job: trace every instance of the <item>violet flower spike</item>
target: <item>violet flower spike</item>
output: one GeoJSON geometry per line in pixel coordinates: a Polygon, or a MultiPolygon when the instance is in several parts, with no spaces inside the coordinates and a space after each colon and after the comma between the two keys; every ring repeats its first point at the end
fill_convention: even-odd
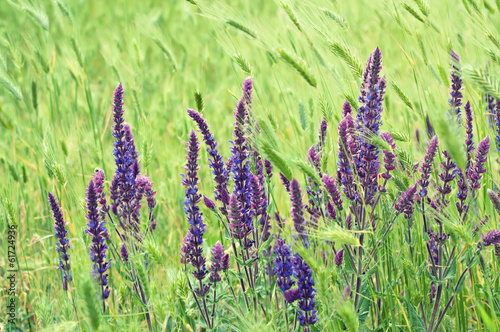
{"type": "Polygon", "coordinates": [[[245,222],[252,231],[253,229],[251,201],[250,179],[251,175],[249,159],[248,160],[249,154],[247,146],[246,133],[248,112],[245,106],[249,97],[250,91],[251,90],[244,92],[244,96],[239,101],[234,111],[234,115],[235,119],[233,135],[234,140],[231,150],[232,154],[231,159],[232,166],[231,171],[233,175],[234,185],[234,192],[240,203],[241,214],[245,222]]]}
{"type": "Polygon", "coordinates": [[[486,236],[482,235],[482,239],[483,245],[487,247],[489,246],[496,245],[500,244],[500,230],[494,230],[487,233],[486,236]]]}
{"type": "Polygon", "coordinates": [[[500,101],[498,100],[496,100],[495,105],[494,115],[496,122],[496,130],[497,134],[496,136],[497,152],[500,152],[500,101]]]}
{"type": "Polygon", "coordinates": [[[94,263],[92,269],[94,275],[98,278],[101,290],[103,305],[103,312],[105,312],[105,300],[109,297],[110,293],[108,285],[108,276],[106,272],[110,267],[111,259],[107,260],[107,251],[108,247],[105,243],[105,239],[109,237],[107,230],[105,226],[106,222],[105,219],[101,219],[98,207],[99,194],[101,191],[101,187],[96,187],[95,183],[95,179],[91,179],[88,185],[86,192],[87,227],[86,232],[91,238],[90,252],[89,253],[91,260],[94,263]]]}
{"type": "Polygon", "coordinates": [[[479,142],[475,156],[474,160],[474,164],[471,168],[468,177],[468,183],[471,190],[472,197],[475,197],[475,193],[480,187],[480,183],[484,173],[486,173],[486,169],[485,166],[487,159],[488,152],[490,147],[489,136],[486,136],[483,140],[479,142]]]}
{"type": "Polygon", "coordinates": [[[127,249],[125,243],[122,243],[122,245],[120,249],[120,254],[123,262],[128,262],[129,258],[128,250],[127,249]]]}
{"type": "Polygon", "coordinates": [[[220,241],[217,241],[212,250],[212,255],[211,260],[212,264],[209,269],[211,273],[209,277],[209,281],[213,283],[221,282],[221,278],[219,274],[223,269],[223,265],[224,249],[220,241]]]}
{"type": "Polygon", "coordinates": [[[426,154],[422,165],[420,169],[421,177],[418,183],[421,188],[419,194],[420,197],[424,197],[427,196],[427,190],[429,185],[429,181],[432,171],[432,165],[433,165],[438,146],[438,136],[433,136],[429,142],[427,148],[426,154]]]}
{"type": "Polygon", "coordinates": [[[342,205],[343,201],[340,193],[333,177],[331,177],[326,174],[324,174],[322,179],[325,187],[331,198],[339,211],[342,211],[343,209],[342,205]]]}
{"type": "Polygon", "coordinates": [[[306,229],[306,223],[304,217],[304,212],[302,200],[302,193],[300,185],[296,179],[293,179],[291,183],[290,190],[290,197],[292,205],[291,215],[294,222],[294,227],[299,236],[302,240],[306,247],[308,246],[307,240],[306,229]]]}
{"type": "MultiPolygon", "coordinates": [[[[203,140],[207,146],[207,150],[209,157],[209,165],[212,170],[215,183],[215,200],[223,202],[226,207],[229,203],[229,196],[227,190],[228,172],[224,165],[223,159],[218,150],[218,144],[215,139],[214,135],[210,131],[207,123],[200,113],[191,109],[187,110],[189,116],[195,121],[203,138],[203,140]]],[[[225,216],[226,212],[224,208],[220,210],[225,216]]]]}
{"type": "Polygon", "coordinates": [[[467,177],[468,176],[472,161],[472,156],[474,152],[473,131],[473,122],[472,111],[471,106],[469,101],[468,100],[464,108],[466,120],[466,131],[465,142],[467,158],[466,173],[467,177]]]}
{"type": "Polygon", "coordinates": [[[399,213],[404,213],[406,219],[410,219],[412,217],[414,210],[414,203],[415,197],[417,190],[417,184],[415,184],[407,189],[407,191],[403,193],[402,194],[395,206],[395,210],[399,213]]]}
{"type": "Polygon", "coordinates": [[[352,113],[352,110],[351,106],[347,100],[345,100],[343,105],[342,110],[343,117],[346,117],[347,115],[352,113]]]}
{"type": "Polygon", "coordinates": [[[441,171],[438,176],[441,181],[442,181],[442,185],[438,186],[437,190],[441,193],[443,206],[446,207],[449,202],[446,198],[447,194],[451,193],[452,189],[449,183],[454,180],[455,174],[456,164],[454,163],[446,150],[443,150],[442,155],[444,160],[441,164],[442,173],[441,171]]]}
{"type": "Polygon", "coordinates": [[[308,327],[316,323],[317,319],[316,315],[317,311],[315,309],[316,303],[314,299],[316,292],[314,288],[315,283],[312,277],[312,270],[302,257],[298,254],[295,254],[292,260],[293,266],[293,272],[294,276],[297,280],[297,285],[300,292],[300,297],[298,305],[300,309],[298,313],[300,325],[304,327],[304,331],[309,331],[308,327]]]}
{"type": "Polygon", "coordinates": [[[335,256],[334,261],[335,265],[338,267],[340,267],[342,265],[344,254],[344,249],[340,249],[335,256]]]}
{"type": "Polygon", "coordinates": [[[459,126],[461,123],[461,116],[460,107],[462,104],[462,99],[463,97],[462,92],[463,88],[462,85],[463,83],[461,74],[460,63],[460,58],[457,53],[451,50],[450,57],[451,55],[451,77],[450,98],[448,101],[450,108],[450,115],[456,115],[459,126]]]}
{"type": "Polygon", "coordinates": [[[295,283],[291,278],[293,274],[292,263],[292,255],[291,246],[286,245],[285,239],[281,238],[277,238],[275,246],[273,248],[274,255],[273,262],[274,263],[273,272],[277,279],[277,284],[282,292],[288,292],[295,283]]]}
{"type": "Polygon", "coordinates": [[[281,181],[287,192],[290,192],[290,180],[288,180],[280,171],[280,177],[281,181]]]}
{"type": "Polygon", "coordinates": [[[396,156],[393,152],[395,149],[395,145],[392,137],[390,133],[384,132],[379,136],[384,140],[384,141],[390,145],[391,149],[391,151],[387,151],[383,150],[384,158],[384,164],[386,171],[386,172],[381,175],[386,181],[390,180],[392,177],[390,174],[391,171],[395,169],[395,164],[396,156]]]}
{"type": "Polygon", "coordinates": [[[56,251],[59,255],[59,269],[61,269],[63,273],[63,290],[66,291],[68,290],[68,281],[72,281],[72,277],[70,269],[70,262],[69,258],[68,251],[71,247],[67,236],[66,223],[63,217],[63,213],[61,209],[57,200],[53,194],[49,192],[48,195],[48,199],[54,221],[55,231],[55,235],[59,241],[56,244],[56,251]]]}
{"type": "MultiPolygon", "coordinates": [[[[363,82],[361,86],[361,95],[359,99],[361,106],[358,111],[357,120],[358,120],[357,131],[361,133],[379,135],[379,129],[382,123],[381,118],[383,98],[385,91],[386,84],[384,78],[380,78],[380,73],[382,66],[382,54],[378,46],[370,57],[367,66],[363,82]]],[[[366,140],[362,140],[359,145],[359,154],[354,158],[357,166],[358,174],[362,186],[365,192],[365,200],[366,204],[370,205],[378,188],[377,183],[377,177],[380,169],[378,157],[378,148],[366,140]]]]}
{"type": "Polygon", "coordinates": [[[352,201],[355,197],[355,192],[353,171],[351,167],[351,160],[350,156],[351,148],[355,145],[350,134],[354,126],[352,118],[350,114],[347,114],[340,122],[338,128],[339,135],[338,148],[337,175],[340,183],[344,188],[345,195],[352,201]]]}
{"type": "Polygon", "coordinates": [[[202,214],[199,210],[199,203],[201,199],[197,186],[199,182],[198,175],[199,144],[195,132],[191,131],[187,149],[188,153],[186,158],[187,162],[185,167],[186,173],[183,177],[182,184],[185,188],[184,210],[189,224],[188,232],[184,241],[184,250],[186,254],[187,261],[196,269],[193,272],[194,277],[200,282],[200,287],[194,290],[195,294],[203,299],[210,289],[202,283],[208,272],[205,266],[206,259],[203,256],[203,251],[202,244],[204,240],[205,226],[203,222],[202,214]]]}

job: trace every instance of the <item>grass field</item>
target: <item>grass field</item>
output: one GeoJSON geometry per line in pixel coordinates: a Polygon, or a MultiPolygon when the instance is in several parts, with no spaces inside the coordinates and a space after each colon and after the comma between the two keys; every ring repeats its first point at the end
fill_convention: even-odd
{"type": "MultiPolygon", "coordinates": [[[[182,182],[190,131],[197,128],[185,109],[198,109],[209,124],[225,160],[229,157],[234,126],[233,109],[240,98],[242,82],[250,76],[253,82],[252,114],[261,127],[272,132],[272,137],[255,138],[257,147],[270,138],[282,164],[274,166],[274,177],[265,181],[273,196],[268,208],[271,215],[277,210],[288,222],[283,236],[311,267],[316,286],[317,321],[311,331],[374,330],[432,331],[431,312],[443,313],[438,331],[500,331],[500,256],[489,246],[475,253],[482,234],[500,229],[498,213],[486,190],[498,191],[500,165],[496,145],[497,125],[485,99],[485,93],[500,100],[500,81],[496,79],[500,62],[500,1],[491,0],[393,0],[230,1],[196,0],[186,1],[4,0],[0,2],[0,152],[1,240],[2,312],[1,328],[22,331],[148,331],[146,311],[152,312],[152,331],[208,331],[187,283],[192,273],[184,273],[178,256],[188,226],[183,203],[185,193],[182,182]],[[383,55],[382,72],[387,86],[382,107],[382,131],[390,132],[397,146],[398,167],[379,205],[367,210],[376,215],[379,228],[347,232],[327,223],[313,246],[306,250],[294,234],[290,199],[277,173],[288,169],[299,182],[307,204],[305,185],[313,178],[307,156],[310,146],[317,143],[320,119],[328,121],[327,139],[323,148],[322,171],[336,178],[339,147],[337,126],[343,117],[342,106],[347,99],[356,113],[366,60],[378,45],[383,55]],[[142,172],[151,178],[158,202],[154,212],[158,227],[140,249],[148,255],[147,276],[141,281],[149,296],[145,304],[136,296],[125,273],[127,265],[114,258],[109,269],[110,294],[103,314],[99,290],[91,275],[85,190],[96,169],[104,170],[108,188],[116,168],[113,153],[113,94],[120,81],[124,87],[124,116],[135,138],[142,172]],[[463,172],[467,164],[465,116],[460,127],[449,113],[451,49],[460,56],[463,81],[463,104],[471,101],[474,148],[488,135],[491,145],[477,195],[467,198],[469,210],[466,218],[457,209],[457,180],[453,180],[447,208],[416,204],[410,243],[406,219],[394,213],[393,203],[421,177],[412,164],[423,160],[430,137],[427,122],[440,139],[430,181],[429,199],[436,197],[444,149],[463,172]],[[63,290],[53,220],[46,196],[50,191],[59,199],[67,226],[73,279],[67,292],[63,290]],[[334,266],[330,243],[350,247],[350,239],[358,243],[366,232],[365,251],[382,245],[374,262],[359,261],[370,269],[358,273],[352,264],[342,270],[334,266]],[[423,220],[426,212],[429,223],[439,219],[449,236],[437,277],[432,275],[423,220]],[[9,323],[9,226],[15,225],[15,324],[9,323]],[[344,273],[363,280],[362,299],[345,293],[344,273]],[[435,306],[428,296],[432,282],[443,288],[441,303],[435,306]],[[383,226],[394,215],[396,221],[386,238],[383,226]],[[330,263],[325,265],[321,252],[326,252],[330,263]]],[[[246,307],[236,277],[232,283],[237,299],[221,283],[214,331],[268,331],[303,328],[292,322],[298,305],[290,305],[286,311],[274,301],[282,296],[272,279],[267,283],[264,267],[271,263],[262,257],[256,294],[259,309],[246,307]]],[[[229,249],[229,239],[216,215],[200,203],[207,227],[202,248],[207,255],[218,239],[229,249]]],[[[200,193],[213,199],[214,185],[205,146],[200,135],[200,193]]],[[[351,202],[343,193],[344,209],[337,221],[343,225],[351,202]]],[[[380,174],[386,168],[380,151],[380,174]]],[[[279,230],[272,217],[272,234],[279,230]]],[[[234,273],[236,261],[231,258],[231,269],[234,273]]]]}

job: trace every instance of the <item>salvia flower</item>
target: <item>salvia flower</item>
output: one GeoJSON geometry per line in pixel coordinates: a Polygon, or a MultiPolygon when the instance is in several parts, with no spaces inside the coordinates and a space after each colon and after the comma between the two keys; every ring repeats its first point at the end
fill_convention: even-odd
{"type": "Polygon", "coordinates": [[[291,214],[294,224],[295,229],[307,247],[306,223],[304,217],[304,211],[302,201],[302,193],[300,185],[296,179],[293,179],[291,183],[290,190],[290,195],[292,206],[291,214]]]}
{"type": "Polygon", "coordinates": [[[435,284],[433,283],[431,283],[431,285],[429,293],[429,299],[431,304],[433,303],[433,299],[434,299],[436,292],[435,284]]]}
{"type": "Polygon", "coordinates": [[[117,166],[110,188],[110,196],[112,203],[112,212],[123,220],[129,220],[128,216],[134,214],[136,208],[129,203],[135,198],[135,182],[136,178],[139,173],[139,167],[138,158],[132,133],[129,125],[124,122],[123,95],[123,90],[121,82],[115,90],[113,105],[113,120],[115,124],[113,128],[112,134],[115,138],[113,154],[115,158],[115,162],[117,166]]]}
{"type": "Polygon", "coordinates": [[[250,189],[251,174],[249,156],[246,135],[248,112],[246,106],[248,103],[247,99],[250,98],[250,91],[247,91],[248,86],[244,84],[244,88],[243,89],[244,95],[238,102],[234,112],[235,124],[234,122],[233,140],[231,150],[232,153],[231,158],[231,172],[233,176],[234,184],[234,192],[240,203],[241,214],[248,227],[253,230],[251,202],[251,187],[250,189]]]}
{"type": "Polygon", "coordinates": [[[231,231],[231,234],[233,238],[240,241],[245,249],[252,248],[253,242],[249,237],[252,231],[246,223],[241,211],[241,204],[236,196],[233,192],[230,197],[229,212],[228,216],[230,222],[229,226],[231,231]]]}
{"type": "Polygon", "coordinates": [[[49,192],[48,195],[48,199],[54,221],[55,231],[55,235],[59,241],[56,244],[56,250],[59,254],[59,269],[61,269],[63,273],[63,290],[67,291],[68,281],[72,281],[72,277],[70,269],[70,262],[68,252],[70,248],[69,240],[67,238],[66,222],[63,217],[63,213],[61,209],[57,200],[53,194],[49,192]]]}
{"type": "Polygon", "coordinates": [[[429,142],[427,148],[426,155],[425,153],[424,161],[420,169],[421,177],[418,183],[421,188],[419,194],[422,198],[423,197],[427,196],[427,192],[429,184],[430,177],[432,172],[432,167],[437,150],[438,146],[438,136],[433,136],[429,142]]]}
{"type": "Polygon", "coordinates": [[[451,87],[450,98],[448,101],[450,108],[450,115],[455,115],[459,124],[461,124],[460,116],[461,117],[460,107],[462,104],[462,92],[463,88],[462,85],[463,83],[461,74],[460,63],[460,58],[457,53],[452,50],[450,51],[451,58],[451,87]]]}
{"type": "Polygon", "coordinates": [[[351,106],[347,100],[345,100],[343,105],[342,110],[343,117],[347,116],[347,115],[352,113],[352,109],[351,106]]]}
{"type": "Polygon", "coordinates": [[[337,213],[333,202],[334,201],[330,200],[327,202],[326,209],[327,213],[329,217],[333,220],[337,219],[336,218],[337,213]]]}
{"type": "Polygon", "coordinates": [[[207,271],[205,265],[206,260],[203,256],[203,249],[202,245],[205,231],[205,225],[203,221],[202,214],[199,210],[199,203],[202,197],[198,192],[198,162],[199,144],[195,132],[191,131],[187,149],[188,153],[186,158],[187,162],[185,167],[186,173],[183,177],[182,183],[185,188],[184,210],[189,224],[188,232],[184,241],[185,250],[187,261],[196,269],[193,273],[194,277],[200,281],[200,287],[195,290],[196,294],[201,297],[205,296],[209,289],[203,286],[201,281],[206,277],[207,271]]]}
{"type": "MultiPolygon", "coordinates": [[[[209,165],[212,170],[215,183],[215,200],[222,201],[225,205],[229,205],[229,196],[227,192],[228,171],[224,166],[224,162],[222,157],[218,150],[218,144],[215,140],[214,136],[210,131],[207,123],[200,113],[191,109],[187,110],[189,116],[195,121],[203,138],[203,140],[207,146],[207,150],[209,157],[209,165]]],[[[224,209],[220,210],[225,213],[224,209]]]]}
{"type": "Polygon", "coordinates": [[[493,190],[489,189],[488,188],[487,193],[494,207],[498,214],[500,214],[500,198],[493,190]]]}
{"type": "Polygon", "coordinates": [[[350,154],[353,147],[355,145],[352,140],[352,136],[350,134],[354,126],[350,112],[340,121],[338,128],[339,136],[338,147],[338,151],[337,172],[339,181],[344,187],[344,192],[349,199],[351,200],[355,198],[355,192],[353,171],[352,171],[350,154]]]}
{"type": "Polygon", "coordinates": [[[86,192],[87,227],[86,232],[91,238],[90,253],[89,252],[91,260],[94,263],[92,269],[93,273],[98,279],[101,289],[103,304],[103,313],[105,310],[105,304],[104,300],[108,298],[110,293],[108,285],[108,276],[106,272],[110,267],[111,259],[107,260],[107,251],[108,247],[105,243],[105,239],[109,237],[105,224],[106,224],[105,219],[101,219],[98,206],[99,194],[102,191],[100,187],[96,187],[95,179],[91,179],[88,185],[86,192]]]}
{"type": "Polygon", "coordinates": [[[287,192],[290,192],[290,180],[288,180],[280,171],[280,177],[281,181],[287,192]]]}
{"type": "Polygon", "coordinates": [[[129,256],[128,251],[126,247],[125,243],[122,243],[122,245],[120,249],[120,254],[123,262],[127,262],[129,260],[129,256]]]}
{"type": "MultiPolygon", "coordinates": [[[[379,135],[379,129],[382,123],[381,117],[383,98],[386,86],[385,79],[380,77],[380,73],[382,66],[382,54],[378,46],[370,57],[368,61],[363,82],[361,86],[361,93],[359,100],[362,105],[358,110],[357,121],[358,119],[357,130],[361,133],[367,134],[379,135]]],[[[377,190],[377,177],[380,169],[378,157],[378,148],[367,140],[361,140],[358,154],[355,159],[360,180],[365,192],[365,200],[366,204],[370,205],[377,190]]]]}
{"type": "Polygon", "coordinates": [[[457,184],[458,190],[457,194],[458,202],[456,202],[457,211],[458,211],[460,215],[464,215],[468,210],[468,204],[467,206],[466,201],[468,194],[468,187],[465,176],[464,175],[462,171],[458,168],[456,168],[457,178],[457,184]]]}
{"type": "Polygon", "coordinates": [[[383,140],[389,144],[392,150],[393,151],[387,151],[383,150],[384,158],[384,164],[386,171],[386,172],[381,175],[385,180],[389,180],[393,177],[390,174],[391,171],[395,169],[395,162],[396,156],[393,152],[395,148],[395,145],[392,137],[390,133],[384,132],[382,132],[380,136],[383,140]]]}
{"type": "Polygon", "coordinates": [[[333,177],[331,177],[326,174],[324,174],[322,179],[325,187],[331,198],[339,211],[342,211],[343,207],[342,206],[343,201],[340,193],[333,177]]]}
{"type": "Polygon", "coordinates": [[[274,257],[273,261],[274,265],[273,272],[277,279],[277,284],[281,291],[285,292],[291,289],[295,282],[291,278],[293,274],[292,263],[292,257],[291,246],[286,245],[285,239],[281,238],[277,238],[276,241],[274,248],[273,246],[274,257]]]}
{"type": "Polygon", "coordinates": [[[452,189],[449,183],[454,180],[456,171],[455,173],[456,164],[452,160],[448,153],[445,149],[442,154],[444,160],[441,164],[442,173],[441,171],[438,176],[442,182],[442,186],[438,186],[437,190],[441,193],[442,197],[442,205],[447,206],[449,202],[445,199],[447,194],[451,193],[452,189]]]}
{"type": "Polygon", "coordinates": [[[344,255],[344,249],[340,249],[336,254],[334,260],[335,265],[339,267],[341,266],[343,261],[344,255]]]}
{"type": "Polygon", "coordinates": [[[408,188],[406,192],[402,193],[401,197],[399,199],[398,197],[398,202],[395,206],[395,210],[399,213],[404,213],[406,219],[410,219],[412,217],[414,209],[414,201],[417,190],[417,186],[416,184],[408,188]]]}
{"type": "Polygon", "coordinates": [[[482,239],[483,245],[487,247],[488,246],[496,245],[500,244],[500,230],[494,230],[487,233],[485,237],[483,234],[482,239]]]}
{"type": "Polygon", "coordinates": [[[466,120],[466,131],[465,142],[467,157],[466,174],[467,176],[469,172],[469,168],[471,167],[472,160],[472,156],[474,152],[473,131],[473,122],[472,111],[471,106],[469,101],[468,100],[464,108],[466,120]]]}
{"type": "Polygon", "coordinates": [[[209,198],[205,196],[203,196],[203,200],[205,205],[208,209],[213,210],[216,206],[214,201],[209,198]]]}
{"type": "Polygon", "coordinates": [[[316,303],[314,299],[316,292],[314,288],[315,283],[312,277],[312,270],[302,257],[298,254],[295,254],[292,260],[294,277],[297,279],[297,285],[300,292],[299,304],[298,305],[300,309],[298,318],[299,318],[300,325],[306,328],[316,323],[317,320],[315,307],[316,303]]]}
{"type": "Polygon", "coordinates": [[[291,289],[285,292],[284,293],[285,300],[289,303],[292,303],[298,300],[299,299],[301,294],[299,289],[297,288],[293,288],[295,289],[291,289]]]}
{"type": "Polygon", "coordinates": [[[486,136],[483,140],[479,142],[475,156],[474,160],[474,164],[470,171],[468,175],[469,185],[473,197],[475,196],[475,192],[480,188],[480,182],[486,170],[485,166],[487,159],[488,152],[490,147],[489,136],[486,136]]]}
{"type": "Polygon", "coordinates": [[[213,283],[216,283],[221,281],[221,276],[220,278],[219,272],[223,270],[223,265],[224,249],[220,241],[217,241],[212,250],[212,255],[211,260],[212,264],[209,269],[210,270],[210,274],[209,281],[213,283]]]}
{"type": "Polygon", "coordinates": [[[264,161],[265,170],[267,175],[268,180],[270,180],[272,178],[273,174],[273,167],[270,161],[266,159],[264,161]]]}

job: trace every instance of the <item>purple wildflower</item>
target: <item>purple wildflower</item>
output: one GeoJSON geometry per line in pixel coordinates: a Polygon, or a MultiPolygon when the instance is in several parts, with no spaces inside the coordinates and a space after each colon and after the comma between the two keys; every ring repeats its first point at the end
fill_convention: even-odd
{"type": "Polygon", "coordinates": [[[205,196],[203,196],[204,203],[207,208],[211,210],[215,209],[216,206],[214,201],[209,198],[205,196]]]}
{"type": "Polygon", "coordinates": [[[347,115],[352,113],[352,110],[351,106],[347,100],[345,100],[343,105],[342,110],[343,117],[346,117],[347,115]]]}
{"type": "Polygon", "coordinates": [[[206,259],[203,256],[203,250],[202,246],[203,240],[203,236],[205,232],[205,225],[198,205],[202,197],[198,192],[198,162],[199,144],[195,132],[191,131],[187,149],[188,153],[186,157],[187,161],[185,168],[186,174],[181,175],[183,179],[182,183],[185,188],[184,210],[189,224],[188,232],[184,241],[184,249],[186,257],[186,262],[188,262],[196,269],[193,273],[194,277],[200,281],[200,287],[195,290],[196,295],[203,298],[210,289],[205,287],[202,282],[208,272],[205,266],[206,259]]]}
{"type": "Polygon", "coordinates": [[[150,231],[154,231],[156,228],[156,221],[154,218],[154,214],[153,212],[156,206],[156,200],[154,196],[156,195],[156,191],[153,191],[152,187],[152,183],[148,177],[139,175],[136,179],[136,198],[135,196],[136,214],[138,217],[141,205],[140,202],[144,196],[146,197],[149,213],[148,217],[150,221],[150,231]]]}
{"type": "Polygon", "coordinates": [[[335,220],[336,218],[336,210],[334,204],[332,200],[330,200],[327,202],[326,209],[327,213],[330,218],[330,219],[335,220]]]}
{"type": "Polygon", "coordinates": [[[457,53],[451,50],[451,78],[450,98],[448,101],[450,108],[450,115],[456,115],[459,126],[461,123],[461,118],[460,107],[462,104],[462,89],[463,91],[462,82],[461,72],[460,65],[460,58],[457,53]]]}
{"type": "MultiPolygon", "coordinates": [[[[214,136],[210,131],[207,123],[200,113],[191,109],[187,110],[189,116],[197,123],[199,130],[203,137],[203,140],[207,146],[207,150],[209,157],[209,164],[213,174],[216,185],[215,188],[215,199],[222,202],[226,207],[229,203],[229,196],[227,190],[228,172],[224,166],[224,162],[218,150],[218,144],[215,140],[214,136]]],[[[226,214],[225,208],[221,209],[222,214],[226,214]]]]}
{"type": "Polygon", "coordinates": [[[221,261],[221,265],[222,271],[227,271],[229,268],[230,267],[229,254],[224,254],[222,257],[221,261]]]}
{"type": "Polygon", "coordinates": [[[432,172],[432,167],[437,150],[438,146],[438,136],[433,136],[429,142],[427,148],[426,154],[421,169],[420,167],[421,177],[418,183],[421,188],[419,195],[423,197],[427,196],[427,188],[428,190],[430,176],[432,172]]]}
{"type": "Polygon", "coordinates": [[[346,228],[349,230],[353,229],[352,228],[352,218],[350,213],[348,213],[346,217],[346,228]]]}
{"type": "Polygon", "coordinates": [[[384,132],[379,136],[386,142],[390,145],[391,149],[391,151],[387,151],[383,150],[384,158],[384,163],[386,171],[386,172],[381,175],[385,180],[390,180],[392,177],[389,172],[395,169],[395,163],[396,155],[394,155],[393,151],[395,150],[395,146],[394,142],[390,133],[384,132]]]}
{"type": "Polygon", "coordinates": [[[355,195],[354,179],[353,172],[351,166],[351,160],[349,156],[351,148],[354,144],[352,141],[352,137],[350,134],[353,129],[354,124],[351,116],[352,115],[348,114],[340,121],[338,129],[339,135],[339,140],[337,170],[339,181],[344,187],[344,193],[350,200],[354,199],[355,195]]]}
{"type": "Polygon", "coordinates": [[[105,224],[106,224],[105,219],[101,219],[98,206],[99,194],[102,190],[102,187],[96,187],[96,183],[95,179],[91,179],[88,185],[86,192],[87,228],[86,232],[91,238],[92,242],[90,246],[90,257],[92,262],[94,263],[92,269],[94,275],[98,277],[103,301],[103,312],[105,312],[105,302],[104,300],[108,298],[110,293],[108,285],[108,276],[106,272],[110,267],[111,258],[106,261],[106,253],[108,248],[104,240],[109,237],[105,224]]]}
{"type": "Polygon", "coordinates": [[[307,239],[305,223],[303,206],[302,201],[302,194],[301,190],[300,185],[296,179],[293,179],[291,183],[290,190],[290,195],[292,206],[291,214],[294,224],[295,229],[305,244],[307,245],[307,239]]]}
{"type": "Polygon", "coordinates": [[[469,173],[469,169],[471,166],[472,160],[472,156],[474,152],[473,131],[473,122],[472,111],[471,106],[469,101],[468,100],[464,108],[466,120],[466,133],[467,133],[465,141],[466,151],[467,156],[466,175],[470,174],[469,173]]]}
{"type": "Polygon", "coordinates": [[[459,201],[459,202],[456,203],[457,210],[461,216],[466,214],[468,210],[468,206],[465,202],[467,198],[468,194],[468,188],[467,184],[466,179],[462,171],[458,168],[456,168],[457,176],[457,184],[458,190],[457,197],[459,201]]]}
{"type": "Polygon", "coordinates": [[[289,303],[292,303],[296,301],[300,298],[300,290],[297,288],[293,288],[295,289],[291,289],[285,292],[284,293],[285,300],[289,303]]]}
{"type": "Polygon", "coordinates": [[[231,150],[232,154],[231,159],[232,166],[231,171],[233,175],[234,185],[234,193],[240,202],[241,216],[251,231],[253,230],[251,200],[251,189],[250,187],[251,175],[249,159],[248,160],[249,154],[247,147],[246,133],[248,113],[245,105],[248,103],[247,99],[250,98],[250,90],[247,91],[247,82],[246,80],[243,88],[244,96],[239,101],[234,111],[235,122],[233,134],[234,142],[231,142],[232,146],[231,150]]]}
{"type": "Polygon", "coordinates": [[[292,266],[292,258],[291,246],[286,245],[285,239],[281,238],[277,238],[276,243],[273,249],[275,256],[273,260],[274,265],[273,272],[277,279],[277,284],[283,293],[287,291],[296,283],[290,279],[293,273],[292,266]]]}
{"type": "Polygon", "coordinates": [[[121,220],[131,220],[127,217],[134,215],[135,207],[131,203],[135,196],[135,181],[139,171],[138,157],[135,146],[134,140],[129,125],[124,122],[123,95],[123,90],[121,82],[115,90],[113,105],[114,124],[112,134],[115,139],[113,153],[117,167],[110,188],[110,196],[112,203],[112,212],[120,218],[122,227],[126,226],[121,220]]]}
{"type": "Polygon", "coordinates": [[[426,114],[426,130],[429,138],[431,138],[436,135],[435,134],[433,127],[428,114],[426,114]]]}
{"type": "Polygon", "coordinates": [[[265,170],[267,175],[268,180],[270,180],[272,178],[273,174],[272,169],[273,171],[273,167],[270,161],[266,159],[264,161],[265,170]]]}
{"type": "Polygon", "coordinates": [[[395,206],[395,210],[399,213],[404,213],[406,219],[410,219],[412,217],[414,209],[414,203],[415,195],[417,191],[417,185],[415,184],[407,189],[407,191],[403,193],[402,194],[400,198],[398,198],[398,202],[395,206]]]}
{"type": "Polygon", "coordinates": [[[442,186],[438,186],[437,190],[441,193],[443,206],[446,207],[449,202],[446,198],[447,194],[451,193],[452,189],[449,183],[455,178],[455,174],[454,169],[456,168],[456,164],[454,163],[446,150],[445,149],[442,153],[444,160],[441,165],[442,172],[438,176],[442,182],[442,186]]]}
{"type": "Polygon", "coordinates": [[[315,307],[316,305],[314,298],[316,294],[316,290],[313,288],[315,284],[312,275],[312,270],[302,257],[298,254],[295,254],[292,260],[294,277],[297,279],[297,285],[300,292],[300,299],[298,305],[300,309],[299,314],[299,319],[300,325],[304,327],[304,331],[309,326],[315,324],[317,320],[315,307]]]}
{"type": "Polygon", "coordinates": [[[343,261],[344,255],[344,249],[340,249],[336,254],[334,260],[335,265],[339,267],[341,266],[343,261]]]}
{"type": "Polygon", "coordinates": [[[485,166],[487,159],[488,152],[490,147],[489,136],[486,136],[478,145],[474,160],[474,166],[470,170],[468,177],[468,183],[472,193],[472,196],[475,197],[475,193],[480,187],[480,182],[486,170],[485,166]]]}
{"type": "Polygon", "coordinates": [[[433,302],[434,296],[435,298],[436,291],[435,284],[433,283],[431,283],[430,291],[429,292],[429,296],[430,304],[434,303],[433,302]]]}
{"type": "Polygon", "coordinates": [[[68,281],[72,281],[72,276],[70,270],[70,263],[69,259],[68,250],[70,247],[69,241],[67,237],[66,223],[63,217],[63,213],[60,207],[58,202],[52,193],[48,192],[48,199],[54,221],[55,231],[55,235],[59,241],[56,244],[56,251],[59,255],[59,267],[63,272],[63,290],[67,291],[68,281]]]}
{"type": "MultiPolygon", "coordinates": [[[[358,122],[356,130],[361,133],[368,134],[379,135],[379,128],[382,123],[381,118],[383,97],[386,85],[385,79],[380,77],[380,73],[382,66],[382,54],[378,46],[368,60],[363,82],[361,86],[361,94],[358,101],[363,105],[359,108],[357,118],[358,122]]],[[[365,192],[365,200],[366,204],[370,205],[377,190],[377,177],[380,169],[378,157],[378,148],[367,140],[362,140],[360,143],[359,152],[355,159],[361,184],[365,192]]]]}
{"type": "Polygon", "coordinates": [[[500,230],[494,230],[487,233],[485,237],[483,234],[482,239],[483,245],[487,247],[488,246],[496,245],[500,244],[500,230]]]}
{"type": "Polygon", "coordinates": [[[128,251],[126,247],[125,243],[122,243],[122,245],[120,249],[120,252],[122,259],[123,262],[127,262],[129,258],[128,251]]]}
{"type": "Polygon", "coordinates": [[[241,204],[237,198],[237,196],[233,193],[230,197],[229,212],[228,216],[230,221],[229,227],[230,227],[233,238],[237,240],[242,241],[242,245],[244,249],[248,249],[253,246],[253,241],[248,238],[252,231],[246,223],[241,212],[241,204]]]}
{"type": "Polygon", "coordinates": [[[342,211],[343,207],[342,206],[343,201],[340,193],[333,177],[331,177],[326,174],[324,174],[322,179],[325,187],[331,198],[339,211],[342,211]]]}
{"type": "Polygon", "coordinates": [[[219,272],[223,270],[224,249],[220,241],[217,241],[212,250],[212,255],[211,260],[212,264],[209,269],[211,273],[209,278],[210,282],[215,283],[220,282],[221,280],[221,276],[220,278],[219,272]]]}
{"type": "Polygon", "coordinates": [[[280,171],[280,177],[281,181],[287,192],[290,192],[290,180],[288,180],[280,171]]]}

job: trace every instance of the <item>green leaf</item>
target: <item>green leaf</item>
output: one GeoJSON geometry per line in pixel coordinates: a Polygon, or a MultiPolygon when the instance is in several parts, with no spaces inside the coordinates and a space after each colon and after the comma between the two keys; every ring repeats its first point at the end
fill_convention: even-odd
{"type": "Polygon", "coordinates": [[[456,277],[457,269],[456,257],[451,263],[445,273],[443,279],[446,280],[454,279],[456,277]]]}
{"type": "Polygon", "coordinates": [[[406,308],[410,319],[411,329],[411,331],[425,331],[425,328],[423,320],[419,315],[416,310],[414,306],[405,298],[403,298],[406,304],[406,308]]]}

